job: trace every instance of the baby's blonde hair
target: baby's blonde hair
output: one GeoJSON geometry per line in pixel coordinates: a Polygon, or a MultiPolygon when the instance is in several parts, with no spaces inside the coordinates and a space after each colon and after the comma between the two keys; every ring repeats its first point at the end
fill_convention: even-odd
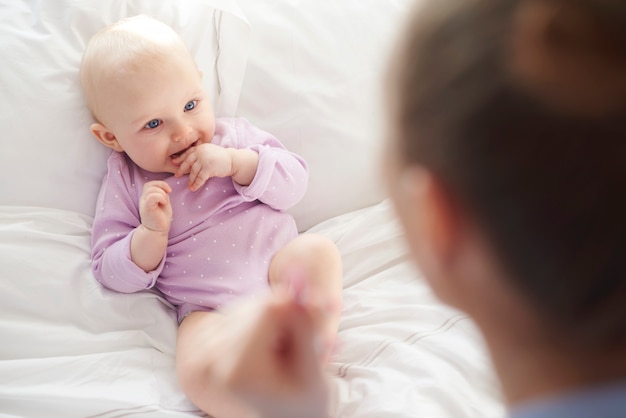
{"type": "Polygon", "coordinates": [[[194,60],[182,39],[171,27],[159,21],[144,15],[139,15],[134,17],[126,18],[106,27],[95,34],[89,41],[83,54],[80,69],[80,78],[81,86],[86,103],[94,118],[98,119],[98,91],[112,76],[123,76],[137,70],[141,67],[156,65],[163,59],[171,59],[173,54],[183,55],[192,61],[194,60]]]}

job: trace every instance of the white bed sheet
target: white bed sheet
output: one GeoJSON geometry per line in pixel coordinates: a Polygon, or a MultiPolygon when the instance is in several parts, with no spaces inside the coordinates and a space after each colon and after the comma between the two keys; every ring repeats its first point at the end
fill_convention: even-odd
{"type": "Polygon", "coordinates": [[[336,396],[331,416],[369,418],[389,417],[462,418],[492,418],[505,416],[496,381],[481,338],[470,320],[462,314],[441,304],[410,261],[402,233],[388,201],[375,206],[334,218],[310,229],[328,236],[336,242],[342,254],[344,265],[344,308],[340,325],[341,350],[330,367],[336,396]]]}
{"type": "MultiPolygon", "coordinates": [[[[104,289],[94,280],[90,270],[89,245],[91,218],[76,213],[54,209],[23,207],[0,207],[0,365],[0,417],[188,417],[201,415],[185,398],[175,380],[174,359],[176,324],[173,312],[161,298],[149,292],[131,295],[118,294],[104,289]]],[[[444,306],[435,299],[408,259],[403,240],[388,203],[384,203],[337,217],[316,226],[313,231],[327,235],[336,242],[343,255],[345,280],[345,303],[340,326],[340,350],[328,368],[332,386],[329,416],[347,418],[415,417],[438,418],[493,418],[505,416],[497,386],[481,341],[471,322],[459,313],[444,306]]]]}
{"type": "Polygon", "coordinates": [[[177,28],[198,60],[220,116],[242,115],[272,133],[308,161],[312,179],[306,198],[292,211],[301,229],[309,228],[335,239],[345,259],[345,307],[340,327],[341,350],[328,368],[332,388],[331,417],[499,418],[505,414],[481,340],[469,320],[437,302],[408,259],[403,240],[387,203],[352,212],[382,200],[377,167],[384,130],[383,81],[390,45],[413,0],[182,0],[117,0],[103,3],[89,0],[0,0],[0,44],[6,63],[0,70],[1,91],[0,180],[0,417],[191,417],[201,415],[186,399],[175,381],[174,364],[176,321],[166,302],[151,292],[126,296],[103,289],[93,278],[89,261],[91,217],[108,152],[89,136],[87,128],[91,120],[80,95],[77,71],[85,42],[99,28],[122,17],[144,12],[177,28]]]}

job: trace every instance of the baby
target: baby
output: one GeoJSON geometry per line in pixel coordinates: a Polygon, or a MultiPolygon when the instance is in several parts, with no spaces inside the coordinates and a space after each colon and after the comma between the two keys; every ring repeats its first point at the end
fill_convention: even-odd
{"type": "Polygon", "coordinates": [[[99,195],[93,228],[93,269],[98,282],[118,292],[129,293],[155,288],[175,306],[180,324],[177,346],[177,372],[184,391],[199,408],[216,418],[253,416],[248,406],[213,383],[212,374],[217,363],[230,361],[228,344],[219,344],[223,332],[243,327],[241,315],[230,316],[226,307],[241,298],[265,295],[267,301],[291,294],[311,315],[314,331],[322,343],[321,362],[325,361],[336,334],[340,311],[342,282],[340,256],[334,244],[323,237],[310,234],[298,235],[294,219],[283,211],[297,203],[305,192],[308,177],[306,164],[300,157],[288,151],[277,139],[243,119],[214,117],[208,96],[202,85],[202,75],[181,38],[168,26],[142,15],[116,23],[96,34],[86,48],[80,70],[81,84],[87,104],[96,121],[90,131],[104,145],[114,150],[108,161],[108,170],[99,195]]]}

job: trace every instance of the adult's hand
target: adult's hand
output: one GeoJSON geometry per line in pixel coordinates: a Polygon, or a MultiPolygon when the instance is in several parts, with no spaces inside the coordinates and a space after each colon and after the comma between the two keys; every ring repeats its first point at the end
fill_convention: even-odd
{"type": "Polygon", "coordinates": [[[224,314],[229,315],[229,323],[241,325],[223,331],[231,333],[232,341],[237,341],[237,345],[232,347],[226,359],[215,367],[215,375],[219,382],[250,405],[264,418],[321,418],[326,416],[327,398],[327,390],[319,350],[320,345],[316,340],[312,320],[308,312],[293,297],[273,295],[269,298],[261,301],[249,301],[234,307],[224,314]]]}

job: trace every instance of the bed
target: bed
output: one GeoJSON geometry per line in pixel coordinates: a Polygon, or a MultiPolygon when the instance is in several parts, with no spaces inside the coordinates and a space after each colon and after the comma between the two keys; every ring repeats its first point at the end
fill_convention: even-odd
{"type": "Polygon", "coordinates": [[[157,293],[119,294],[103,289],[93,278],[90,266],[90,233],[95,201],[108,153],[88,132],[90,118],[80,95],[77,69],[86,40],[98,29],[125,16],[147,13],[178,30],[196,57],[218,116],[242,116],[271,133],[308,161],[311,173],[310,187],[303,201],[291,210],[301,231],[314,231],[330,237],[341,250],[344,266],[344,306],[339,334],[339,351],[327,367],[332,387],[328,417],[355,418],[497,418],[505,416],[499,388],[481,338],[469,318],[437,301],[409,258],[400,229],[381,185],[379,162],[385,131],[383,75],[391,46],[412,3],[406,0],[116,0],[101,2],[84,0],[0,0],[1,101],[0,174],[0,417],[191,417],[203,415],[187,400],[176,382],[174,368],[176,321],[172,308],[157,293]]]}

